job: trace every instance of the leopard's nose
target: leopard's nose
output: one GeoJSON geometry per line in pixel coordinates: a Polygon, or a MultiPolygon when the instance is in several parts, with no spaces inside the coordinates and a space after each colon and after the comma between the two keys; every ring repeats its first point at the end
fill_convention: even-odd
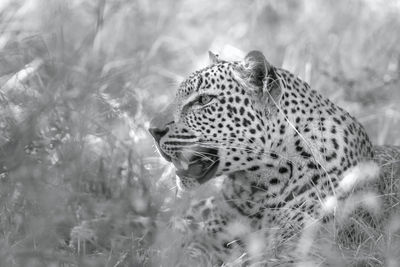
{"type": "Polygon", "coordinates": [[[158,144],[160,140],[163,136],[165,136],[169,130],[169,129],[170,128],[166,127],[162,129],[154,127],[155,128],[149,128],[149,131],[153,137],[156,141],[158,144]]]}

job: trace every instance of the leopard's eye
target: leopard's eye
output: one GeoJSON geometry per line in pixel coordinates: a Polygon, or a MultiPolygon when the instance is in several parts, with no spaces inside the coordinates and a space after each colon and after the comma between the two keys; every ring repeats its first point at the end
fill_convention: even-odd
{"type": "Polygon", "coordinates": [[[209,103],[213,98],[212,96],[208,95],[203,95],[199,97],[198,101],[201,105],[205,105],[209,103]]]}

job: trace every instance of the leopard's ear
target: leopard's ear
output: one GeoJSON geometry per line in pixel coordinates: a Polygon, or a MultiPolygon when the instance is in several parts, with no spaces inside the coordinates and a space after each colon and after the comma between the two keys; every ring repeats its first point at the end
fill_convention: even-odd
{"type": "Polygon", "coordinates": [[[208,53],[209,57],[210,65],[215,64],[219,62],[218,55],[213,53],[214,52],[209,51],[208,53]]]}
{"type": "Polygon", "coordinates": [[[271,97],[277,101],[281,93],[281,85],[280,81],[277,76],[275,67],[272,66],[265,58],[262,52],[258,51],[250,51],[244,59],[243,69],[244,75],[245,80],[253,85],[259,89],[259,93],[271,97]]]}
{"type": "Polygon", "coordinates": [[[243,65],[245,77],[248,82],[257,87],[263,87],[266,76],[270,67],[269,64],[262,53],[259,51],[251,51],[245,56],[243,65]]]}

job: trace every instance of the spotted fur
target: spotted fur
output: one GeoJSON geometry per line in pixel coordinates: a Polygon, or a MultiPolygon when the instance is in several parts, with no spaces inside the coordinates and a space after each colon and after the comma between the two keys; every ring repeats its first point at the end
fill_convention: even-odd
{"type": "Polygon", "coordinates": [[[184,167],[179,163],[186,155],[193,158],[196,153],[207,160],[199,164],[193,163],[180,177],[180,183],[185,188],[194,188],[209,179],[190,176],[198,171],[190,169],[200,168],[212,173],[212,177],[227,175],[220,194],[212,199],[203,201],[192,207],[187,216],[191,226],[185,248],[197,251],[213,264],[228,263],[247,254],[248,260],[254,257],[248,253],[248,238],[255,233],[262,237],[265,245],[263,254],[276,255],[283,251],[287,240],[293,239],[306,225],[323,217],[322,206],[327,197],[341,194],[340,183],[347,172],[362,162],[371,161],[374,155],[371,143],[362,125],[348,113],[310,88],[308,84],[288,71],[271,66],[259,51],[251,51],[242,62],[226,62],[214,57],[211,65],[192,74],[179,87],[175,100],[166,110],[152,121],[151,126],[160,151],[167,160],[173,161],[179,170],[184,167]],[[210,172],[206,166],[217,167],[210,172]]]}

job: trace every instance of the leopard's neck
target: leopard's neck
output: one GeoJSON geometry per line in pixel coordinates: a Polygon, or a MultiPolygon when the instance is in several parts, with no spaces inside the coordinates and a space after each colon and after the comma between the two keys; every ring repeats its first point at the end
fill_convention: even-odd
{"type": "MultiPolygon", "coordinates": [[[[307,201],[306,205],[312,208],[323,199],[334,191],[346,171],[363,161],[369,160],[373,157],[372,146],[362,126],[351,116],[345,111],[317,93],[311,90],[308,85],[287,72],[281,72],[280,77],[285,80],[285,86],[279,109],[273,120],[265,121],[265,125],[270,126],[265,129],[266,136],[269,141],[262,149],[262,157],[254,161],[254,165],[250,169],[233,173],[226,179],[222,193],[226,202],[230,204],[238,213],[250,217],[262,216],[264,209],[270,209],[270,213],[277,209],[302,205],[307,201]],[[358,136],[363,137],[362,141],[358,140],[358,136]],[[309,103],[307,107],[304,103],[309,103]]],[[[254,159],[259,155],[249,155],[254,159]]]]}

